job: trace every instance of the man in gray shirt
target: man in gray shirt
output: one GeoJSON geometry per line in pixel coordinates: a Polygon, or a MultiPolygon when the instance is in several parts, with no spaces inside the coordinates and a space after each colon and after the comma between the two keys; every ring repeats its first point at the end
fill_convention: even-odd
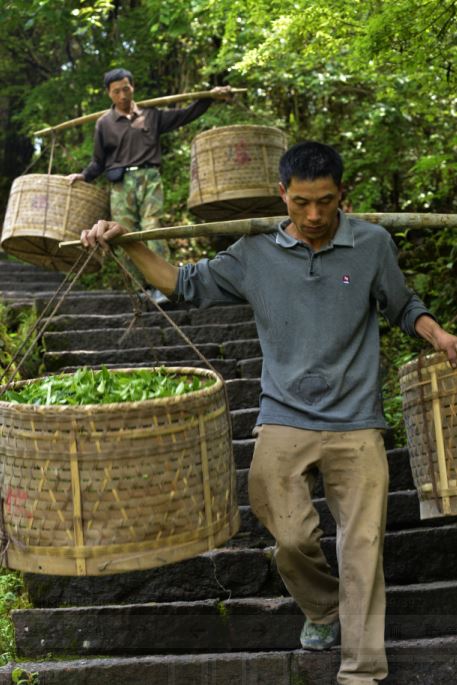
{"type": "MultiPolygon", "coordinates": [[[[249,492],[252,509],[276,539],[276,564],[286,586],[306,616],[300,642],[305,649],[327,649],[337,642],[341,625],[341,664],[337,679],[340,685],[372,685],[388,675],[384,644],[385,593],[383,570],[383,547],[389,474],[382,435],[385,424],[382,412],[378,374],[379,356],[378,308],[391,324],[399,325],[407,334],[424,338],[437,350],[445,351],[451,364],[457,367],[457,338],[443,330],[405,282],[396,260],[395,245],[386,230],[340,212],[343,163],[335,149],[317,142],[295,144],[280,160],[280,191],[290,216],[274,233],[244,237],[213,259],[176,268],[136,242],[124,248],[148,281],[174,299],[190,301],[201,307],[247,301],[252,305],[263,354],[260,407],[256,430],[257,439],[249,477],[249,492]],[[311,500],[316,466],[322,473],[327,501],[337,524],[339,580],[332,576],[320,546],[319,519],[311,500]]],[[[117,224],[101,221],[80,237],[84,246],[102,245],[126,230],[117,224]]]]}

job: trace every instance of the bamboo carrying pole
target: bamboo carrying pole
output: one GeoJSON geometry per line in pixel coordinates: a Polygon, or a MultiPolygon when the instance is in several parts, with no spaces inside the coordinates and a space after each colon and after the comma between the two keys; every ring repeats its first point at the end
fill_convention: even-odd
{"type": "MultiPolygon", "coordinates": [[[[165,106],[186,100],[209,99],[215,98],[211,91],[198,91],[200,92],[187,93],[144,100],[136,103],[140,107],[146,107],[165,106]]],[[[98,112],[72,119],[52,127],[48,127],[40,130],[33,133],[34,136],[41,136],[46,135],[94,121],[110,110],[104,110],[98,112]]],[[[232,88],[231,93],[236,94],[248,92],[246,88],[232,88]]]]}
{"type": "MultiPolygon", "coordinates": [[[[286,216],[255,218],[170,227],[131,232],[112,240],[113,245],[139,241],[147,241],[153,239],[166,239],[206,237],[220,235],[251,235],[274,232],[279,221],[284,220],[286,216]]],[[[349,215],[377,224],[382,224],[386,229],[437,228],[457,228],[457,214],[400,213],[356,213],[349,215]]],[[[60,248],[75,247],[82,244],[78,241],[68,241],[59,243],[60,248]]]]}

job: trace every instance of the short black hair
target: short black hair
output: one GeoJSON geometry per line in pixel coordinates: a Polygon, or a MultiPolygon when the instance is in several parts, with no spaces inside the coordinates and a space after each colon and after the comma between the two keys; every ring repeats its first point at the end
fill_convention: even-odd
{"type": "Polygon", "coordinates": [[[109,87],[112,82],[121,80],[127,77],[131,85],[133,85],[133,76],[131,72],[125,69],[121,68],[117,68],[109,71],[104,74],[104,84],[106,89],[109,89],[109,87]]]}
{"type": "Polygon", "coordinates": [[[304,141],[294,145],[285,152],[280,159],[279,168],[280,179],[286,190],[290,184],[293,177],[302,180],[308,180],[312,181],[318,178],[331,176],[337,186],[340,186],[344,168],[342,158],[336,150],[328,145],[313,141],[304,141]]]}

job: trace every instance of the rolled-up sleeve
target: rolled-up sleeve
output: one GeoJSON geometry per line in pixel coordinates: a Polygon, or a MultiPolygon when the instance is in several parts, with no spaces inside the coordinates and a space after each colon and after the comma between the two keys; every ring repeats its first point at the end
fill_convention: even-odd
{"type": "Polygon", "coordinates": [[[397,257],[397,249],[393,240],[389,237],[384,259],[378,273],[374,291],[374,296],[378,302],[380,312],[391,325],[397,325],[407,334],[413,337],[418,337],[415,328],[416,319],[425,314],[434,318],[421,300],[406,284],[404,276],[398,264],[397,257]]]}
{"type": "Polygon", "coordinates": [[[201,308],[217,305],[236,304],[248,301],[244,290],[245,280],[245,269],[242,257],[242,246],[243,238],[226,251],[219,253],[213,260],[204,259],[195,264],[189,264],[179,268],[178,281],[176,289],[172,296],[175,301],[183,301],[190,302],[201,308]]]}

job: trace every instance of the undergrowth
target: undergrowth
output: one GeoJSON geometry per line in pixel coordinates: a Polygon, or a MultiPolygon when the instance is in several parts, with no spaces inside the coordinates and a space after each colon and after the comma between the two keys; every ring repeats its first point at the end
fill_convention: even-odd
{"type": "Polygon", "coordinates": [[[25,590],[21,574],[15,571],[4,569],[0,569],[0,667],[15,659],[15,652],[14,629],[10,616],[12,610],[27,608],[31,606],[29,599],[25,590]]]}

